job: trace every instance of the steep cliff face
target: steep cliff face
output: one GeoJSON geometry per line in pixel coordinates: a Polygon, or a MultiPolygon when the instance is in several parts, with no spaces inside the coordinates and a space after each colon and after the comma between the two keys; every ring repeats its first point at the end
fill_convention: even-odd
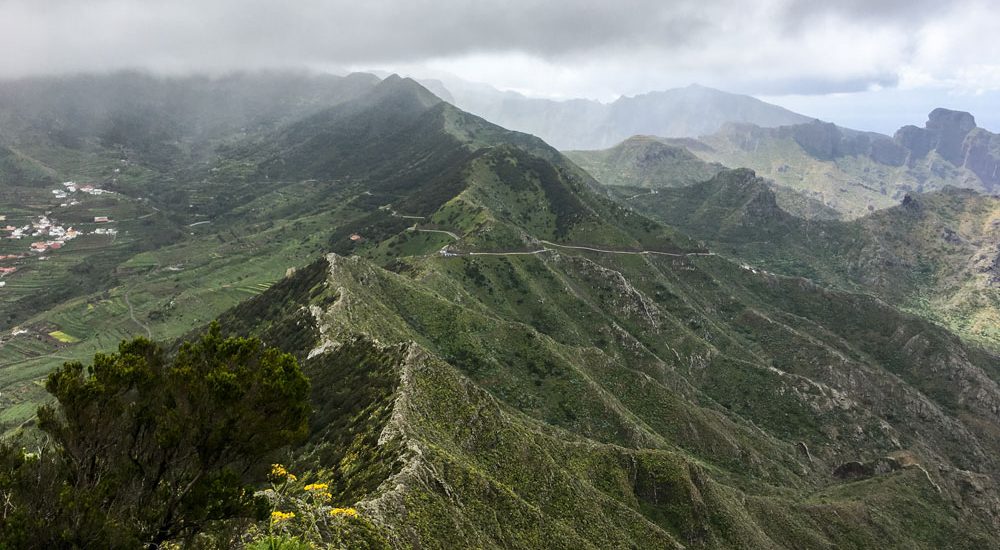
{"type": "Polygon", "coordinates": [[[793,125],[769,128],[743,123],[728,123],[714,134],[700,137],[696,142],[659,138],[666,144],[685,148],[703,161],[730,167],[747,167],[776,184],[781,206],[812,218],[816,208],[798,208],[795,201],[788,201],[789,192],[802,197],[796,202],[813,201],[848,218],[857,218],[875,210],[887,208],[901,202],[906,194],[935,191],[948,186],[967,188],[990,194],[1000,194],[1000,136],[978,127],[970,113],[935,108],[924,127],[908,126],[899,129],[893,137],[869,132],[859,132],[816,120],[793,125]]]}
{"type": "Polygon", "coordinates": [[[931,112],[924,129],[931,137],[931,143],[934,149],[945,159],[958,166],[963,164],[964,157],[962,149],[965,138],[976,126],[974,118],[970,113],[938,108],[931,112]]]}
{"type": "Polygon", "coordinates": [[[899,129],[892,139],[879,134],[852,131],[819,121],[767,130],[762,133],[781,138],[791,138],[804,150],[815,158],[829,160],[847,156],[865,156],[878,163],[893,166],[907,165],[911,168],[924,161],[932,151],[954,166],[967,168],[976,174],[990,190],[994,189],[1000,182],[997,166],[1000,158],[997,154],[1000,149],[1000,136],[977,127],[974,118],[970,113],[938,108],[929,114],[925,127],[907,126],[899,129]]]}
{"type": "Polygon", "coordinates": [[[982,182],[987,191],[993,193],[1000,191],[1000,136],[977,127],[973,115],[966,112],[938,108],[931,112],[924,128],[909,126],[899,129],[893,140],[908,151],[907,164],[911,167],[926,159],[930,152],[934,151],[943,159],[955,166],[965,168],[975,174],[982,182]]]}

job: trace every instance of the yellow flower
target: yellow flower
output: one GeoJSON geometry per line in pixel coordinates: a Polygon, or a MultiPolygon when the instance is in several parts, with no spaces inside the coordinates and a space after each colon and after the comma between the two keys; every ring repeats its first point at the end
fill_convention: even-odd
{"type": "Polygon", "coordinates": [[[304,491],[324,491],[328,488],[328,484],[324,483],[316,483],[312,484],[309,484],[304,487],[304,491]]]}
{"type": "Polygon", "coordinates": [[[354,508],[332,508],[329,513],[331,517],[345,516],[355,518],[359,517],[358,511],[354,508]]]}
{"type": "Polygon", "coordinates": [[[286,521],[290,520],[295,517],[295,512],[282,512],[277,510],[271,512],[271,525],[275,525],[280,523],[286,521]]]}
{"type": "Polygon", "coordinates": [[[332,499],[332,494],[329,492],[322,492],[317,495],[320,499],[324,501],[328,501],[332,499]]]}
{"type": "Polygon", "coordinates": [[[297,477],[293,474],[289,473],[287,469],[282,464],[272,464],[269,476],[271,480],[276,482],[285,480],[293,482],[297,480],[297,477]]]}

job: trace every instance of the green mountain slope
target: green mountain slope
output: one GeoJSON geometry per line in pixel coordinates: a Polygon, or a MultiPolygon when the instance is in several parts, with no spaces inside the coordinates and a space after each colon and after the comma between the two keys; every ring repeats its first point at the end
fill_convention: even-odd
{"type": "Polygon", "coordinates": [[[707,164],[684,148],[664,144],[654,138],[646,136],[635,136],[610,149],[597,151],[566,151],[566,156],[578,164],[605,185],[652,188],[688,185],[707,180],[723,169],[720,165],[707,164]]]}
{"type": "Polygon", "coordinates": [[[767,183],[746,169],[722,173],[709,182],[682,189],[666,189],[654,195],[643,195],[627,202],[634,208],[709,243],[712,248],[755,267],[788,275],[801,276],[857,292],[865,292],[936,321],[969,338],[1000,347],[1000,294],[997,277],[999,199],[967,190],[947,188],[939,192],[907,196],[901,205],[848,222],[801,219],[782,210],[767,183]]]}
{"type": "MultiPolygon", "coordinates": [[[[65,359],[87,357],[134,333],[173,339],[281,279],[287,271],[330,249],[342,253],[377,248],[384,259],[406,252],[432,253],[453,240],[433,224],[455,222],[482,229],[477,238],[498,247],[515,242],[523,249],[532,246],[526,233],[510,225],[511,217],[533,216],[541,237],[556,241],[584,232],[601,236],[593,242],[622,243],[635,247],[663,236],[663,229],[630,221],[625,210],[605,198],[581,200],[575,195],[596,184],[571,163],[547,164],[526,151],[559,160],[559,154],[536,138],[503,130],[434,100],[415,83],[390,78],[383,86],[383,99],[361,98],[355,102],[307,117],[274,131],[268,141],[254,136],[198,170],[196,179],[165,182],[170,192],[188,197],[178,210],[155,209],[141,198],[119,193],[99,200],[114,206],[118,235],[75,240],[43,262],[36,256],[14,261],[19,271],[4,278],[0,376],[0,422],[7,430],[27,420],[44,391],[32,381],[65,359]],[[518,194],[523,210],[484,215],[478,201],[506,200],[470,190],[468,200],[455,200],[440,220],[422,219],[473,186],[472,172],[494,181],[500,179],[490,165],[519,176],[518,194]],[[268,178],[267,169],[281,168],[274,144],[324,159],[315,170],[283,175],[291,179],[268,178]],[[501,153],[490,153],[490,144],[505,141],[513,148],[504,158],[526,160],[521,170],[497,163],[501,153]],[[281,139],[305,127],[317,128],[329,141],[308,139],[296,145],[281,139]],[[254,162],[250,177],[225,171],[240,154],[254,162]],[[533,207],[548,193],[554,193],[556,209],[533,207]],[[69,345],[49,335],[59,330],[77,341],[69,345]],[[384,128],[367,138],[357,129],[376,126],[384,128]],[[345,119],[359,121],[357,126],[341,123],[345,119]],[[329,146],[340,139],[344,149],[329,146]],[[335,120],[323,126],[324,117],[335,120]]],[[[102,213],[85,201],[73,216],[102,213]]],[[[11,201],[30,204],[35,198],[17,195],[11,201]]],[[[131,172],[119,174],[126,185],[134,177],[131,172]]],[[[36,195],[52,196],[43,188],[36,195]]]]}
{"type": "MultiPolygon", "coordinates": [[[[325,282],[309,291],[314,344],[298,347],[316,373],[346,351],[358,354],[358,333],[376,341],[366,357],[397,341],[407,347],[394,369],[400,380],[389,421],[371,427],[385,444],[405,449],[400,467],[356,505],[398,544],[443,547],[458,545],[532,547],[598,547],[619,545],[802,547],[936,546],[947,542],[972,547],[984,527],[970,516],[961,517],[953,502],[972,502],[960,487],[988,479],[965,472],[942,474],[942,464],[993,471],[990,430],[960,417],[986,418],[987,411],[961,397],[949,377],[962,376],[970,392],[996,392],[995,357],[965,346],[940,329],[864,297],[824,291],[799,280],[754,274],[715,256],[691,256],[687,259],[553,250],[533,255],[411,257],[398,275],[358,258],[327,257],[325,282]],[[923,417],[903,412],[913,407],[925,408],[923,417]]],[[[250,301],[264,308],[270,291],[250,301]]]]}
{"type": "MultiPolygon", "coordinates": [[[[28,334],[4,332],[0,378],[1,420],[8,429],[27,419],[39,391],[33,381],[62,359],[88,356],[129,332],[146,331],[163,340],[181,336],[216,317],[231,332],[254,334],[299,356],[312,379],[315,413],[310,441],[291,452],[289,467],[307,479],[329,482],[335,505],[355,507],[394,548],[562,548],[871,548],[990,548],[998,501],[1000,380],[997,355],[875,298],[744,267],[678,231],[610,200],[588,174],[537,138],[504,130],[437,100],[413,81],[389,77],[364,95],[232,143],[173,185],[196,201],[183,239],[124,260],[112,286],[39,313],[24,323],[28,334]],[[41,329],[73,326],[81,342],[57,345],[41,337],[41,329]]],[[[737,229],[739,219],[781,210],[764,194],[713,193],[695,184],[685,229],[704,241],[695,222],[737,229]]]]}
{"type": "MultiPolygon", "coordinates": [[[[925,547],[986,545],[989,497],[966,488],[988,484],[995,471],[991,403],[968,398],[996,393],[996,356],[967,345],[940,328],[866,296],[825,290],[806,281],[756,272],[702,250],[642,217],[612,207],[566,170],[517,146],[492,146],[469,158],[455,196],[432,210],[404,210],[396,203],[379,212],[407,222],[395,235],[360,232],[365,240],[323,262],[324,283],[310,282],[299,304],[270,296],[282,285],[296,286],[299,274],[243,306],[269,309],[281,304],[296,327],[311,326],[312,344],[294,343],[312,373],[323,374],[323,361],[343,362],[341,353],[361,354],[364,362],[395,353],[393,410],[357,431],[381,442],[400,461],[375,489],[338,497],[357,507],[398,546],[585,547],[672,545],[712,547],[925,547]]],[[[297,332],[266,316],[274,344],[297,332]]],[[[317,434],[312,444],[336,457],[347,452],[317,434]]],[[[299,468],[332,468],[306,451],[299,468]]],[[[346,487],[354,483],[350,468],[333,476],[346,487]]],[[[237,330],[254,332],[253,323],[240,321],[237,330]]]]}
{"type": "MultiPolygon", "coordinates": [[[[667,145],[662,139],[649,136],[635,136],[610,149],[590,151],[567,151],[565,155],[583,168],[605,186],[649,189],[648,193],[655,193],[657,189],[668,187],[681,187],[706,181],[726,168],[717,162],[710,163],[700,159],[688,150],[711,151],[706,145],[694,139],[673,140],[667,145]]],[[[836,219],[840,217],[840,213],[808,194],[783,185],[776,184],[772,187],[782,208],[797,215],[812,219],[836,219]]],[[[641,200],[646,193],[628,194],[628,200],[641,200]]]]}
{"type": "MultiPolygon", "coordinates": [[[[217,153],[236,143],[269,132],[302,117],[367,94],[379,81],[371,75],[319,76],[292,72],[243,74],[220,77],[160,78],[129,72],[98,76],[88,75],[60,78],[34,78],[0,82],[0,215],[6,218],[0,227],[28,227],[44,216],[57,226],[76,229],[82,235],[55,254],[29,254],[30,243],[52,239],[32,229],[20,240],[0,239],[0,267],[18,269],[5,277],[0,292],[0,329],[10,329],[41,313],[88,294],[126,287],[137,266],[165,269],[172,264],[149,264],[149,256],[131,264],[129,259],[176,242],[202,225],[254,195],[232,185],[214,189],[200,183],[216,165],[217,153]],[[65,180],[98,187],[104,194],[95,197],[78,192],[66,196],[65,180]],[[112,234],[96,234],[96,217],[109,217],[112,234]]],[[[35,343],[9,355],[0,351],[0,362],[23,360],[43,348],[35,343]]],[[[113,296],[90,297],[84,305],[125,301],[122,289],[113,296]]],[[[53,330],[37,324],[45,344],[55,345],[44,336],[53,330]]]]}
{"type": "Polygon", "coordinates": [[[53,172],[43,165],[7,147],[0,146],[0,183],[6,186],[23,185],[37,185],[51,182],[53,178],[53,172]]]}

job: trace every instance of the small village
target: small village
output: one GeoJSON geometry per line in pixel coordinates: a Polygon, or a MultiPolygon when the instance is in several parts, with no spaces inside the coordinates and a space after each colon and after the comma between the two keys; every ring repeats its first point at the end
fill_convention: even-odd
{"type": "MultiPolygon", "coordinates": [[[[61,249],[70,241],[84,234],[105,235],[113,236],[117,234],[117,229],[110,227],[98,227],[87,234],[70,226],[65,226],[50,217],[51,211],[45,214],[36,216],[34,220],[27,224],[19,226],[8,224],[6,215],[0,215],[0,238],[15,240],[31,239],[24,252],[16,254],[0,254],[0,288],[6,287],[6,282],[1,279],[17,272],[19,268],[15,265],[2,265],[3,262],[16,262],[25,258],[36,257],[40,260],[47,259],[46,253],[61,249]]],[[[64,182],[60,189],[51,190],[56,199],[70,199],[58,206],[63,208],[79,205],[80,201],[73,197],[79,193],[96,196],[112,192],[89,185],[78,185],[74,182],[64,182]]],[[[94,224],[109,224],[113,222],[108,216],[95,216],[93,220],[94,224]]]]}

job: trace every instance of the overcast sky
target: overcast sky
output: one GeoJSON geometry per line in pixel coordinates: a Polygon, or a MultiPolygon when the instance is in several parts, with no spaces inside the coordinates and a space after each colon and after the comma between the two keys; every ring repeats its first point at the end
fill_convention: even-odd
{"type": "Polygon", "coordinates": [[[383,69],[419,75],[442,71],[531,95],[558,98],[585,97],[608,101],[620,96],[696,83],[748,94],[851,127],[890,132],[903,123],[922,123],[931,107],[942,106],[972,110],[982,126],[1000,131],[1000,14],[995,0],[619,0],[559,2],[552,0],[261,1],[249,0],[0,0],[0,77],[133,68],[143,68],[171,74],[291,66],[333,71],[383,69]]]}

